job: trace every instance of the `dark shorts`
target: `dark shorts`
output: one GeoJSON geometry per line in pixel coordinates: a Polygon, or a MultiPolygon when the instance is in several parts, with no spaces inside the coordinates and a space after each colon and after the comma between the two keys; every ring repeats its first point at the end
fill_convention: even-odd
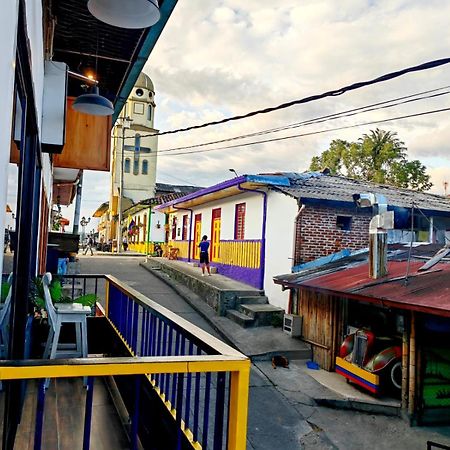
{"type": "Polygon", "coordinates": [[[209,264],[209,257],[208,252],[200,252],[200,264],[209,264]]]}

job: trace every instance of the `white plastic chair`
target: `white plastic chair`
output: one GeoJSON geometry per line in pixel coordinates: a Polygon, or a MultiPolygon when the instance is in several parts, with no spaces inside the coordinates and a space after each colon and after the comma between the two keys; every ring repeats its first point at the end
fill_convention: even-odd
{"type": "MultiPolygon", "coordinates": [[[[46,273],[43,277],[43,285],[46,307],[50,329],[43,357],[51,359],[69,357],[88,357],[87,336],[87,322],[86,317],[92,312],[90,307],[75,303],[62,303],[54,305],[52,301],[49,289],[52,279],[51,273],[46,273]],[[67,344],[58,346],[61,328],[63,323],[72,323],[75,325],[76,337],[76,343],[72,344],[73,349],[69,348],[67,344]]],[[[49,384],[49,379],[47,379],[45,386],[47,388],[49,384]]]]}

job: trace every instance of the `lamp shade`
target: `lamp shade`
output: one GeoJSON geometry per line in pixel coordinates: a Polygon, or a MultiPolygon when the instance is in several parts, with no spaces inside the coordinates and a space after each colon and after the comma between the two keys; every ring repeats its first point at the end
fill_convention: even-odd
{"type": "Polygon", "coordinates": [[[93,16],[99,20],[113,26],[130,29],[146,28],[155,24],[160,18],[160,13],[157,0],[89,0],[87,5],[88,9],[93,16]]]}
{"type": "Polygon", "coordinates": [[[72,108],[78,112],[86,114],[101,116],[105,116],[112,115],[114,111],[113,103],[106,98],[100,95],[99,94],[99,90],[97,86],[94,86],[90,94],[84,94],[76,98],[72,106],[72,108]]]}

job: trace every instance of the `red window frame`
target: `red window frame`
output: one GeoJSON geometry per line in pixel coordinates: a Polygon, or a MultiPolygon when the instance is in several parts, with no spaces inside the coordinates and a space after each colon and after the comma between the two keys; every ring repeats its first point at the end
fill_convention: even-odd
{"type": "Polygon", "coordinates": [[[237,240],[244,240],[245,232],[245,221],[246,207],[246,203],[235,204],[235,226],[234,239],[237,240]]]}
{"type": "Polygon", "coordinates": [[[187,215],[183,215],[183,221],[182,236],[182,240],[185,241],[188,239],[188,215],[186,214],[187,215]]]}
{"type": "Polygon", "coordinates": [[[173,216],[172,221],[172,240],[176,240],[177,221],[177,217],[175,216],[173,216]]]}

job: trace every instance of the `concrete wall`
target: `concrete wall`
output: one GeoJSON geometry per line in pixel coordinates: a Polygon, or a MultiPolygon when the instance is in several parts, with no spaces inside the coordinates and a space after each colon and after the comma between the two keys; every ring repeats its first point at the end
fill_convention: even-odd
{"type": "Polygon", "coordinates": [[[285,273],[290,273],[293,263],[292,259],[294,242],[295,218],[298,212],[297,201],[293,198],[273,191],[269,191],[268,198],[266,232],[266,252],[265,263],[264,286],[265,292],[268,297],[271,304],[287,309],[289,295],[288,291],[283,292],[280,286],[273,284],[273,276],[285,273]]]}

